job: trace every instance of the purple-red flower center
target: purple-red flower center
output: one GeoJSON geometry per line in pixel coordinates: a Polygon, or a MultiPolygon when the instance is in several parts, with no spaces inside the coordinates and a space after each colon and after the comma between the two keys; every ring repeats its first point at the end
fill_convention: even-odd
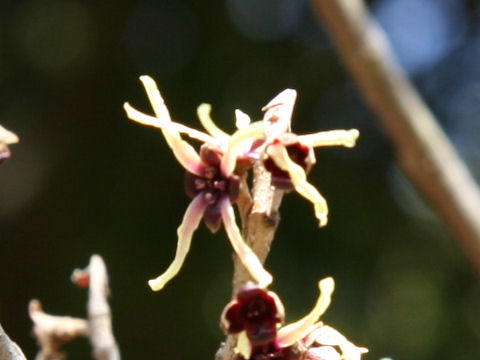
{"type": "Polygon", "coordinates": [[[216,232],[219,228],[221,223],[220,200],[228,196],[231,203],[234,203],[238,197],[239,191],[239,178],[235,174],[227,178],[222,175],[220,167],[222,154],[209,146],[204,144],[200,149],[200,157],[204,166],[202,175],[201,176],[187,172],[185,178],[185,189],[188,196],[192,199],[202,193],[203,198],[207,205],[204,215],[204,221],[206,225],[212,232],[216,232]]]}

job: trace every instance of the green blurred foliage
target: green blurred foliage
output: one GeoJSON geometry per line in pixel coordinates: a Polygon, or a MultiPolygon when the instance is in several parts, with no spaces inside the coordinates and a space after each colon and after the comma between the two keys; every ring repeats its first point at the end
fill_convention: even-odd
{"type": "MultiPolygon", "coordinates": [[[[475,275],[446,229],[425,205],[395,167],[393,152],[342,66],[325,31],[316,24],[307,2],[287,3],[279,14],[263,9],[256,20],[241,21],[250,13],[235,1],[118,0],[114,2],[79,0],[3,0],[0,5],[0,123],[19,135],[21,142],[11,147],[13,157],[0,168],[0,321],[31,359],[37,351],[26,309],[29,299],[39,297],[48,313],[85,316],[86,293],[69,282],[71,270],[85,265],[93,252],[103,255],[111,276],[114,329],[124,359],[162,358],[177,359],[212,359],[223,337],[218,325],[221,310],[229,299],[232,269],[231,250],[222,230],[213,236],[202,226],[196,234],[192,250],[181,273],[160,293],[150,292],[146,280],[161,273],[173,258],[177,228],[188,203],[182,187],[183,174],[158,131],[128,121],[121,106],[127,100],[150,112],[138,75],[148,74],[156,79],[176,120],[198,128],[194,110],[200,102],[212,102],[214,118],[228,131],[233,130],[233,110],[239,108],[256,118],[261,118],[260,108],[283,88],[296,88],[299,94],[292,127],[300,133],[340,128],[358,127],[362,134],[356,149],[317,149],[317,163],[309,177],[327,199],[331,210],[329,226],[318,230],[310,204],[294,193],[286,196],[281,212],[282,220],[266,267],[276,276],[273,286],[285,302],[289,322],[308,312],[317,296],[317,279],[333,275],[337,283],[333,304],[324,318],[354,341],[371,349],[366,359],[382,358],[428,360],[478,358],[480,338],[480,289],[475,275]]],[[[77,340],[66,347],[70,360],[89,358],[88,341],[77,340]]]]}

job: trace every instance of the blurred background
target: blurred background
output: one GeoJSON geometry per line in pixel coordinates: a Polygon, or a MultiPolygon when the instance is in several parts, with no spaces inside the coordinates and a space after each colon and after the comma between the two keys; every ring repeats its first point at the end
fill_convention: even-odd
{"type": "MultiPolygon", "coordinates": [[[[111,276],[114,329],[124,359],[212,359],[224,336],[218,326],[220,313],[230,297],[232,269],[231,250],[223,230],[212,236],[202,225],[194,238],[193,248],[181,273],[161,293],[152,293],[145,281],[161,273],[174,257],[177,229],[189,200],[183,193],[183,170],[174,159],[159,131],[128,121],[121,107],[125,100],[145,111],[152,112],[137,76],[147,73],[156,79],[174,118],[193,127],[200,127],[194,111],[201,102],[212,103],[214,119],[229,132],[233,130],[234,109],[239,108],[256,118],[262,118],[260,108],[285,87],[296,88],[299,94],[292,127],[299,133],[354,127],[362,132],[356,149],[320,149],[309,180],[327,197],[331,212],[329,226],[318,230],[311,205],[295,193],[286,196],[281,210],[282,220],[266,267],[276,276],[273,286],[286,304],[288,322],[309,312],[318,294],[317,280],[330,274],[337,282],[333,303],[323,320],[371,351],[364,359],[475,359],[480,357],[480,290],[478,278],[445,227],[417,194],[395,165],[394,151],[340,63],[335,48],[322,26],[317,23],[307,0],[235,0],[213,1],[173,0],[118,0],[113,2],[84,0],[2,0],[0,4],[0,123],[20,137],[20,143],[11,147],[13,157],[0,167],[0,320],[7,333],[22,346],[28,358],[33,358],[37,349],[27,314],[27,302],[39,297],[48,313],[85,317],[86,292],[73,286],[68,279],[73,268],[86,266],[91,253],[103,255],[111,276]]],[[[475,175],[480,178],[480,2],[476,0],[371,0],[371,9],[388,34],[400,61],[475,175]]],[[[88,340],[76,340],[65,348],[71,360],[90,358],[88,340]]]]}

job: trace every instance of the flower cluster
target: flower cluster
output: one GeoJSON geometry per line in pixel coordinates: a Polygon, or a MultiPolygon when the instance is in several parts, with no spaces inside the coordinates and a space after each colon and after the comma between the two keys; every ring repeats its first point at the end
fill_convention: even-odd
{"type": "MultiPolygon", "coordinates": [[[[235,111],[237,129],[231,136],[218,128],[210,117],[211,106],[203,103],[197,110],[198,117],[206,132],[202,132],[172,121],[168,110],[153,79],[144,75],[140,79],[144,86],[153,109],[154,116],[144,114],[125,102],[124,108],[129,118],[142,124],[159,128],[176,158],[186,171],[185,191],[192,200],[177,231],[178,237],[177,248],[174,260],[163,274],[148,282],[153,290],[160,290],[178,273],[190,248],[192,236],[202,219],[212,232],[216,232],[223,223],[232,247],[242,263],[260,288],[268,286],[272,281],[272,276],[265,270],[257,257],[243,239],[236,222],[233,206],[239,194],[240,178],[255,162],[261,161],[272,176],[272,185],[279,189],[293,189],[312,202],[320,227],[327,223],[328,209],[325,199],[306,179],[306,175],[315,161],[312,148],[326,146],[354,147],[358,134],[358,130],[335,130],[300,136],[290,132],[280,136],[273,136],[268,133],[267,121],[251,122],[250,117],[239,110],[235,111]],[[182,138],[183,134],[202,143],[198,152],[182,138]]],[[[264,118],[273,121],[290,120],[296,98],[296,92],[290,88],[280,93],[262,109],[265,113],[264,118]]]]}
{"type": "Polygon", "coordinates": [[[319,319],[328,308],[334,288],[334,282],[332,278],[325,278],[319,282],[320,295],[312,311],[303,318],[289,325],[281,326],[284,318],[284,307],[276,294],[249,283],[237,292],[236,298],[225,307],[221,319],[221,326],[227,334],[238,334],[238,340],[236,350],[238,360],[265,360],[269,359],[282,360],[298,360],[302,359],[321,360],[360,360],[362,354],[369,351],[365,348],[356,346],[335,329],[322,323],[319,319]]]}

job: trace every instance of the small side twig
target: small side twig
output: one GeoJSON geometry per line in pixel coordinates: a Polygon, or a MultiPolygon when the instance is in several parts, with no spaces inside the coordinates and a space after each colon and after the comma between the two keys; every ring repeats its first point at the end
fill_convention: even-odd
{"type": "Polygon", "coordinates": [[[17,344],[10,339],[3,329],[0,324],[0,360],[26,360],[25,356],[22,351],[17,344]]]}
{"type": "Polygon", "coordinates": [[[35,359],[38,360],[46,360],[61,359],[65,357],[59,350],[63,344],[77,337],[87,337],[89,334],[88,322],[83,319],[75,318],[68,316],[58,316],[45,313],[39,300],[34,299],[29,302],[29,314],[34,324],[33,329],[33,333],[37,340],[40,350],[35,359]]]}
{"type": "Polygon", "coordinates": [[[113,335],[111,321],[111,312],[107,300],[110,292],[108,284],[108,277],[105,264],[100,255],[92,255],[88,267],[82,270],[76,269],[72,275],[72,281],[79,286],[84,287],[89,285],[89,296],[87,308],[90,333],[90,341],[92,345],[94,358],[97,360],[120,360],[120,354],[118,346],[113,335]]]}
{"type": "Polygon", "coordinates": [[[39,300],[31,300],[29,306],[29,314],[34,324],[33,332],[41,348],[35,360],[49,360],[65,358],[65,355],[59,352],[60,346],[66,342],[80,336],[89,337],[93,350],[93,355],[96,360],[120,360],[119,350],[112,333],[110,308],[107,302],[107,298],[109,294],[108,277],[105,264],[99,255],[93,255],[88,266],[84,269],[75,269],[72,275],[72,282],[80,287],[89,288],[89,295],[87,307],[88,320],[74,318],[67,316],[55,316],[44,313],[39,300]]]}
{"type": "Polygon", "coordinates": [[[435,118],[411,84],[395,60],[385,34],[369,13],[363,0],[311,0],[321,21],[331,33],[348,70],[350,71],[367,102],[378,116],[379,121],[394,144],[400,165],[419,190],[430,202],[432,206],[441,216],[476,269],[480,274],[480,192],[469,171],[440,127],[435,118]]]}

